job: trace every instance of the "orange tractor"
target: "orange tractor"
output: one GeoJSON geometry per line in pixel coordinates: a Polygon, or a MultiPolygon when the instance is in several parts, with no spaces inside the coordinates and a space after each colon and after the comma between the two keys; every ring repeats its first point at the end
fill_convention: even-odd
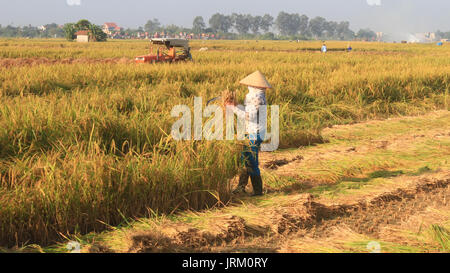
{"type": "Polygon", "coordinates": [[[169,62],[169,63],[182,61],[193,60],[190,52],[189,41],[185,39],[159,38],[155,38],[151,39],[151,43],[150,54],[136,57],[135,60],[136,63],[160,63],[169,62]],[[156,47],[156,52],[154,51],[154,47],[156,47]]]}

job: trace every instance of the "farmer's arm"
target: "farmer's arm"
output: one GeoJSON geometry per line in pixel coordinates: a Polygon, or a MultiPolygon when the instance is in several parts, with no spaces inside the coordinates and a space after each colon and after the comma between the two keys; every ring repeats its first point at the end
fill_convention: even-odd
{"type": "Polygon", "coordinates": [[[237,101],[235,100],[229,102],[225,102],[225,107],[230,106],[230,107],[235,114],[236,114],[238,118],[243,119],[247,116],[246,115],[245,107],[240,106],[242,107],[237,106],[237,101]]]}

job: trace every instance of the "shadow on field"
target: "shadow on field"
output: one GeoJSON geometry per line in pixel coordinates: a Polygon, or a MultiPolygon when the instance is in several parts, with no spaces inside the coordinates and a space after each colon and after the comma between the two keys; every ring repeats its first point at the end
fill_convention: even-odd
{"type": "Polygon", "coordinates": [[[320,133],[318,132],[304,132],[292,131],[294,132],[289,132],[281,136],[279,148],[280,149],[298,148],[304,146],[313,146],[317,144],[320,144],[329,143],[329,140],[324,139],[320,133]]]}
{"type": "MultiPolygon", "coordinates": [[[[396,170],[392,171],[386,170],[380,170],[370,173],[365,177],[343,177],[338,181],[331,185],[323,185],[317,187],[317,183],[314,183],[314,181],[295,181],[295,182],[277,189],[267,189],[267,193],[283,192],[287,194],[296,193],[302,193],[310,190],[315,188],[314,192],[322,192],[324,191],[337,192],[341,191],[347,187],[353,187],[348,185],[346,186],[342,186],[344,182],[364,183],[368,183],[374,179],[381,178],[392,178],[404,175],[411,176],[419,176],[423,174],[432,172],[434,171],[427,166],[420,168],[416,171],[410,172],[406,172],[402,170],[396,170]]],[[[360,187],[356,183],[355,187],[360,187]]],[[[295,160],[300,160],[296,158],[295,160]]]]}
{"type": "Polygon", "coordinates": [[[347,177],[342,178],[341,181],[352,182],[368,182],[374,179],[379,178],[390,178],[397,177],[403,175],[413,176],[417,176],[433,171],[427,166],[420,168],[415,172],[405,172],[401,170],[392,171],[386,170],[381,170],[375,171],[371,173],[366,177],[363,178],[347,177]]]}
{"type": "Polygon", "coordinates": [[[344,181],[351,182],[368,182],[373,179],[380,178],[390,178],[399,176],[404,174],[405,173],[401,170],[396,171],[380,170],[381,171],[376,171],[371,173],[366,177],[362,178],[354,177],[343,177],[340,182],[344,181]]]}

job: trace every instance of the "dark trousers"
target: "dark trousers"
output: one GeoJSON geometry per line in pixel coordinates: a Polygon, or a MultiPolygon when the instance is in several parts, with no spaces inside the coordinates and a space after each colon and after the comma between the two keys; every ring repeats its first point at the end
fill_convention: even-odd
{"type": "Polygon", "coordinates": [[[263,142],[259,136],[253,140],[252,138],[248,139],[248,144],[244,146],[244,148],[241,154],[241,159],[245,168],[244,173],[241,174],[239,180],[239,186],[237,187],[244,189],[248,183],[248,180],[250,176],[255,195],[262,195],[263,189],[261,174],[259,167],[259,161],[258,157],[261,144],[263,142]]]}
{"type": "Polygon", "coordinates": [[[259,156],[259,151],[262,141],[259,137],[255,140],[248,140],[248,144],[244,146],[244,148],[241,154],[241,160],[243,163],[247,171],[250,176],[254,175],[256,176],[260,176],[259,161],[258,154],[259,156]]]}

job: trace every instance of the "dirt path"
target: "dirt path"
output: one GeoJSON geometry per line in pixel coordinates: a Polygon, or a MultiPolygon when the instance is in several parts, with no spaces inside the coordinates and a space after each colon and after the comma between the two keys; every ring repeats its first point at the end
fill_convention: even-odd
{"type": "Polygon", "coordinates": [[[331,140],[327,143],[305,148],[285,150],[262,155],[263,177],[268,194],[260,198],[251,198],[244,195],[235,197],[233,201],[225,207],[215,208],[201,212],[186,212],[178,215],[158,217],[154,219],[140,219],[128,227],[92,236],[84,244],[83,251],[90,252],[369,252],[367,246],[373,243],[380,246],[380,252],[450,252],[450,111],[438,111],[422,116],[400,118],[334,127],[324,131],[324,137],[331,140]]]}

